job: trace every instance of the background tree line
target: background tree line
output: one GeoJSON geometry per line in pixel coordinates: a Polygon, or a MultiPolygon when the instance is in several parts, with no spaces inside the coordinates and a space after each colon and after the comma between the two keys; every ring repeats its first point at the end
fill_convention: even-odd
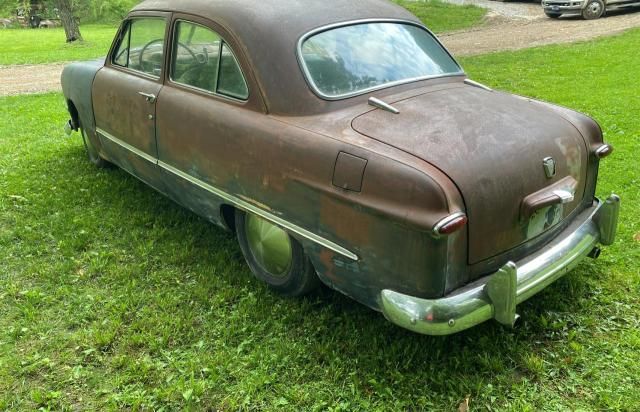
{"type": "Polygon", "coordinates": [[[132,7],[141,1],[139,0],[48,0],[31,1],[30,0],[0,0],[0,17],[4,17],[8,18],[15,17],[17,9],[29,10],[34,5],[41,4],[46,7],[50,14],[55,9],[60,9],[58,3],[67,3],[72,11],[74,16],[84,22],[90,23],[95,22],[106,22],[108,23],[120,21],[132,7]]]}
{"type": "Polygon", "coordinates": [[[126,14],[140,0],[0,0],[0,13],[5,16],[13,16],[20,14],[31,21],[33,27],[38,27],[41,18],[52,19],[58,19],[64,29],[67,42],[83,41],[79,25],[79,21],[90,22],[108,22],[121,20],[126,14]]]}

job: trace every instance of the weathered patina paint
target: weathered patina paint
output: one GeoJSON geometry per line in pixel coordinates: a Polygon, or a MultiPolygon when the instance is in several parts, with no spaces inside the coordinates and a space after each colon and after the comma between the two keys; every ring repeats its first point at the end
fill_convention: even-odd
{"type": "MultiPolygon", "coordinates": [[[[594,121],[570,110],[480,87],[460,75],[416,81],[341,100],[324,100],[314,93],[305,80],[296,52],[300,39],[311,31],[336,23],[372,19],[421,25],[417,18],[398,6],[382,0],[334,1],[331,8],[316,2],[192,0],[177,3],[166,0],[144,0],[128,17],[161,17],[167,20],[162,70],[156,78],[114,65],[110,57],[101,65],[73,64],[63,72],[63,87],[77,128],[80,121],[102,156],[213,223],[234,229],[228,211],[238,208],[272,220],[302,244],[322,282],[375,309],[381,309],[381,291],[389,290],[423,299],[437,299],[542,248],[570,225],[574,218],[593,206],[599,158],[592,153],[602,144],[602,133],[594,121]],[[175,22],[190,21],[217,31],[233,52],[246,80],[250,95],[246,101],[232,99],[175,83],[168,76],[175,22]],[[458,212],[467,213],[468,226],[449,236],[434,236],[433,229],[444,218],[458,212]],[[548,203],[545,196],[560,188],[573,197],[560,205],[548,203]],[[399,114],[369,105],[371,96],[395,107],[399,114]],[[545,158],[553,158],[555,174],[545,175],[545,158]]],[[[110,55],[124,32],[121,28],[110,55]]]]}

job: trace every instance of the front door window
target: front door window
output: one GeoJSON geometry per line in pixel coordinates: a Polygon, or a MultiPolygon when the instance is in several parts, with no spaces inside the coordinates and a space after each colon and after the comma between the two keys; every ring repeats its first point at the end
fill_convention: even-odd
{"type": "Polygon", "coordinates": [[[115,65],[123,67],[156,77],[160,77],[164,61],[164,45],[166,25],[165,19],[161,18],[134,18],[128,22],[126,28],[114,55],[113,62],[115,65]]]}

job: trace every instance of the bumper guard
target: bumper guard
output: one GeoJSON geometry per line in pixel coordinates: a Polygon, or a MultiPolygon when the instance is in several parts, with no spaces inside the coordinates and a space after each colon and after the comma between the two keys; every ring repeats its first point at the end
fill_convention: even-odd
{"type": "Polygon", "coordinates": [[[459,332],[493,318],[505,325],[512,327],[517,320],[516,306],[542,290],[563,276],[589,255],[600,244],[611,245],[615,239],[619,213],[620,199],[617,195],[612,195],[604,202],[599,202],[576,217],[570,226],[561,233],[548,245],[539,251],[517,262],[509,262],[495,273],[478,280],[440,299],[429,300],[401,294],[391,290],[381,291],[382,311],[387,319],[400,326],[418,333],[433,335],[447,335],[459,332]]]}

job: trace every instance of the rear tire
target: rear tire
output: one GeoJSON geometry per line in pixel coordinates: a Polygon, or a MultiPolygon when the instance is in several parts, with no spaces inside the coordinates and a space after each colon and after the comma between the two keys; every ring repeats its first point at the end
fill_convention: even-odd
{"type": "Polygon", "coordinates": [[[270,288],[286,296],[301,296],[307,294],[319,287],[320,282],[310,261],[304,252],[302,245],[281,228],[274,224],[254,214],[236,210],[235,219],[236,232],[239,244],[246,261],[256,278],[268,284],[270,288]]]}
{"type": "Polygon", "coordinates": [[[586,6],[582,12],[582,17],[586,20],[592,20],[597,19],[603,16],[605,12],[605,6],[603,0],[589,0],[586,6]]]}
{"type": "Polygon", "coordinates": [[[85,148],[88,158],[91,163],[98,168],[106,168],[111,165],[108,161],[101,157],[97,149],[94,144],[88,136],[84,128],[80,127],[80,130],[85,148]]]}

